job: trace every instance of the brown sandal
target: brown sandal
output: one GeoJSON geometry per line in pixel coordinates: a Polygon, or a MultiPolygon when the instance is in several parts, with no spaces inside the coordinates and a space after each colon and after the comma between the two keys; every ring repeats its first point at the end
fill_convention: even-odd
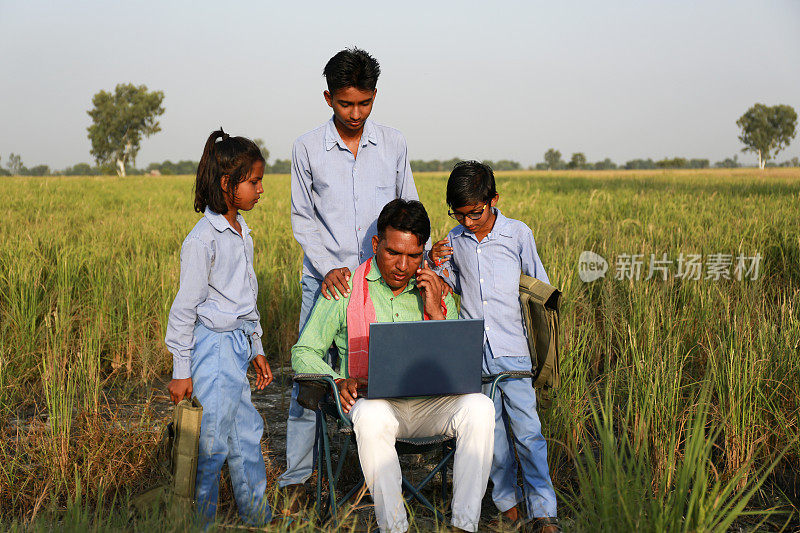
{"type": "Polygon", "coordinates": [[[527,531],[530,533],[562,533],[559,521],[557,517],[541,517],[532,519],[527,525],[527,531]]]}

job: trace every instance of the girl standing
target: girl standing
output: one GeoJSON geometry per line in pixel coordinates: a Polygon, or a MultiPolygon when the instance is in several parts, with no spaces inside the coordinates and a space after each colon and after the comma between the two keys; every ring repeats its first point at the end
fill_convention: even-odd
{"type": "Polygon", "coordinates": [[[253,266],[253,243],[248,227],[239,211],[248,211],[254,207],[263,191],[262,183],[265,161],[258,148],[252,141],[243,137],[231,137],[220,129],[209,136],[198,168],[195,187],[195,210],[203,215],[182,243],[180,287],[170,311],[165,342],[173,357],[173,378],[168,387],[173,403],[195,395],[203,406],[195,493],[197,508],[203,518],[212,522],[216,512],[221,468],[227,460],[238,509],[243,521],[254,526],[270,521],[271,512],[266,496],[266,471],[260,444],[264,426],[260,415],[252,404],[246,372],[251,361],[256,371],[256,387],[261,390],[274,379],[262,348],[260,318],[256,305],[258,287],[253,266]]]}

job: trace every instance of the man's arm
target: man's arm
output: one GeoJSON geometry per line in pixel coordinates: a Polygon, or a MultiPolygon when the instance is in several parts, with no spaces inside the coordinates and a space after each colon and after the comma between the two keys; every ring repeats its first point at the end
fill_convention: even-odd
{"type": "Polygon", "coordinates": [[[531,230],[525,224],[519,240],[520,248],[521,267],[522,273],[528,275],[546,283],[551,284],[542,263],[539,257],[533,235],[531,230]]]}
{"type": "Polygon", "coordinates": [[[298,341],[291,349],[291,360],[293,369],[297,373],[329,374],[336,380],[344,377],[336,372],[325,360],[325,355],[340,329],[346,325],[346,310],[350,298],[343,298],[339,300],[329,300],[322,298],[318,298],[312,310],[308,320],[298,341]]]}
{"type": "Polygon", "coordinates": [[[323,245],[315,215],[315,208],[312,195],[313,183],[313,178],[307,151],[301,142],[295,141],[292,152],[291,181],[291,220],[294,237],[300,245],[304,253],[316,270],[323,276],[338,266],[329,255],[323,245]]]}

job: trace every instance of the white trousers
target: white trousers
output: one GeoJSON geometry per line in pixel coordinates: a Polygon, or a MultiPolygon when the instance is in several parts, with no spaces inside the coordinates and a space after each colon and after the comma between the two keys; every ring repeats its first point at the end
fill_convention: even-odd
{"type": "Polygon", "coordinates": [[[493,452],[495,416],[494,405],[488,397],[479,393],[461,395],[423,398],[378,400],[358,399],[350,412],[358,446],[359,457],[365,480],[374,501],[377,520],[381,531],[393,533],[407,531],[408,522],[403,500],[401,471],[395,447],[397,437],[424,437],[442,434],[457,438],[453,473],[452,525],[468,531],[477,532],[481,509],[481,501],[486,490],[493,452]]]}

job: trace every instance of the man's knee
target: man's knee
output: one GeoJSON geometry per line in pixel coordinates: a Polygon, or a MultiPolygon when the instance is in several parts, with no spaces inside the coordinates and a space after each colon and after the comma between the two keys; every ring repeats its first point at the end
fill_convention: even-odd
{"type": "Polygon", "coordinates": [[[357,436],[378,435],[386,435],[396,436],[399,425],[394,412],[386,400],[375,400],[359,399],[354,405],[351,411],[351,419],[357,436]]]}
{"type": "Polygon", "coordinates": [[[483,429],[493,432],[495,421],[495,409],[493,401],[487,396],[480,393],[473,393],[461,396],[458,414],[460,427],[466,427],[483,429]]]}

